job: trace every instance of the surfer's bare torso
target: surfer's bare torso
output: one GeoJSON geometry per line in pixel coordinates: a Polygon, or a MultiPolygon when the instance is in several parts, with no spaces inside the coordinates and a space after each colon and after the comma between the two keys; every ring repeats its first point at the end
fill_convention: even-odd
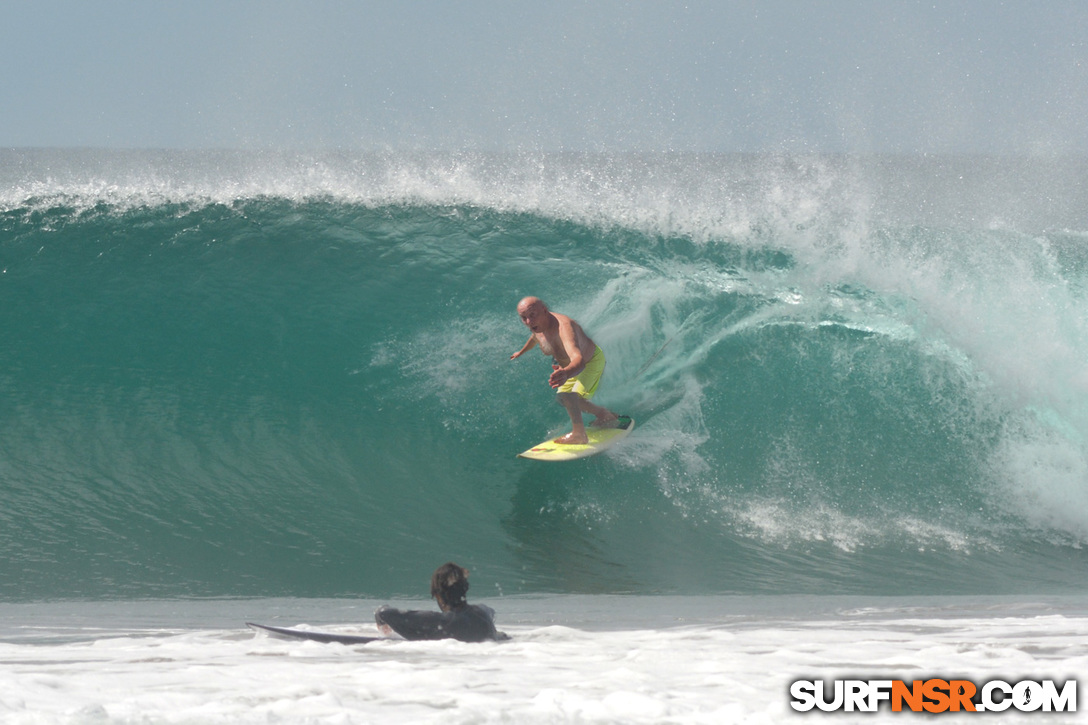
{"type": "Polygon", "coordinates": [[[543,354],[554,358],[557,363],[564,367],[571,365],[571,356],[568,352],[563,338],[564,327],[569,330],[568,337],[573,339],[575,345],[581,354],[582,361],[587,361],[592,358],[596,347],[595,343],[591,340],[578,323],[565,315],[549,312],[548,314],[556,320],[553,324],[539,331],[531,329],[543,354]]]}

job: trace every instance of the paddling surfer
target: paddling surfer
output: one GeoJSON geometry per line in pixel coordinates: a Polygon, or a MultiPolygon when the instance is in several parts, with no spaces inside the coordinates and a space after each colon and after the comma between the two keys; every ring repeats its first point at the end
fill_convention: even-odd
{"type": "Polygon", "coordinates": [[[514,360],[538,345],[543,353],[555,359],[548,384],[557,390],[557,399],[567,411],[571,419],[572,431],[554,441],[563,444],[586,444],[588,440],[582,417],[584,411],[595,416],[592,427],[611,427],[617,423],[618,416],[606,408],[591,403],[590,399],[596,391],[605,367],[605,354],[589,337],[578,323],[568,316],[550,311],[543,301],[535,297],[526,297],[519,302],[517,309],[519,317],[532,333],[525,345],[510,357],[514,360]]]}
{"type": "Polygon", "coordinates": [[[375,620],[380,630],[387,636],[394,632],[408,640],[423,640],[454,639],[465,642],[481,642],[491,640],[507,640],[510,636],[496,630],[494,623],[494,610],[484,605],[471,605],[467,603],[468,579],[469,571],[450,561],[439,567],[431,577],[431,595],[437,602],[442,612],[405,610],[382,606],[375,612],[375,620]]]}

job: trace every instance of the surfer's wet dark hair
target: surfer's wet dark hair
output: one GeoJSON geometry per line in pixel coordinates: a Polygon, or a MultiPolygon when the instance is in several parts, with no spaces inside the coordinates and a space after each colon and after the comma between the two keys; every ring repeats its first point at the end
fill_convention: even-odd
{"type": "Polygon", "coordinates": [[[431,585],[431,595],[443,610],[457,608],[467,604],[466,596],[469,586],[468,579],[469,571],[455,564],[450,562],[439,567],[432,576],[431,585]]]}

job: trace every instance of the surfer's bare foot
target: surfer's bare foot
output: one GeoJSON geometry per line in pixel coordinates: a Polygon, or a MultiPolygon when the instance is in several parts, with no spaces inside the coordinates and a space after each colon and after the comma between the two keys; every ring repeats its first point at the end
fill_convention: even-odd
{"type": "Polygon", "coordinates": [[[617,415],[613,413],[606,413],[598,416],[590,423],[591,427],[604,428],[613,428],[617,426],[619,422],[619,419],[617,415]]]}
{"type": "Polygon", "coordinates": [[[554,443],[576,445],[588,443],[588,437],[584,434],[579,436],[572,432],[554,440],[554,443]]]}

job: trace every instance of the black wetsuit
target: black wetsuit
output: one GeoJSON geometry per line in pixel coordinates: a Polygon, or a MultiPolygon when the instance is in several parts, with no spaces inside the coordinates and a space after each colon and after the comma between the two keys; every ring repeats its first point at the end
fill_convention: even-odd
{"type": "Polygon", "coordinates": [[[387,606],[380,607],[375,614],[375,619],[379,627],[387,626],[403,638],[409,640],[434,640],[451,638],[464,642],[481,642],[489,640],[504,640],[509,639],[508,635],[497,631],[494,622],[494,611],[486,605],[467,605],[445,612],[421,611],[404,611],[387,606]]]}

